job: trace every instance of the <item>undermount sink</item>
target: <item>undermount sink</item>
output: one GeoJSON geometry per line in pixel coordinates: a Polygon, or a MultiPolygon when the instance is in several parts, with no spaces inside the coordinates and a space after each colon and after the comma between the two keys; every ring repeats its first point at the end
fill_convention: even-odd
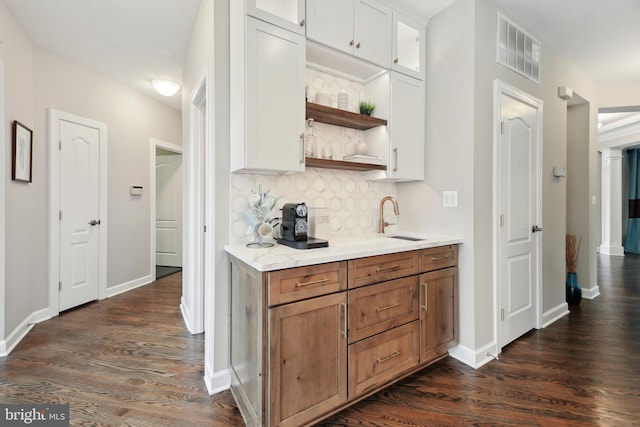
{"type": "Polygon", "coordinates": [[[426,239],[407,236],[397,235],[395,236],[387,236],[390,238],[405,240],[412,241],[422,241],[426,239]]]}

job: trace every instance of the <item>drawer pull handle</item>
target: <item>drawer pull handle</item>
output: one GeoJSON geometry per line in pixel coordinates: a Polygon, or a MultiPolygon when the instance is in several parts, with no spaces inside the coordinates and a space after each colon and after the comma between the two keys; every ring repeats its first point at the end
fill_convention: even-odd
{"type": "Polygon", "coordinates": [[[376,311],[379,313],[393,308],[397,307],[401,305],[400,303],[395,303],[388,306],[379,308],[376,308],[376,311]]]}
{"type": "Polygon", "coordinates": [[[449,255],[437,257],[432,257],[432,262],[435,262],[445,260],[450,260],[452,257],[450,253],[449,255]]]}
{"type": "Polygon", "coordinates": [[[313,281],[305,282],[297,282],[296,285],[297,288],[307,286],[327,282],[331,279],[324,277],[321,278],[321,279],[313,281]]]}
{"type": "Polygon", "coordinates": [[[341,303],[341,305],[343,312],[343,330],[342,335],[346,340],[347,336],[347,306],[345,303],[341,303]]]}
{"type": "Polygon", "coordinates": [[[376,272],[378,273],[391,270],[395,270],[399,268],[400,266],[396,264],[393,264],[393,265],[386,267],[376,267],[376,272]]]}
{"type": "Polygon", "coordinates": [[[377,364],[381,364],[394,358],[400,356],[401,353],[398,351],[393,351],[395,352],[386,357],[381,359],[379,358],[376,359],[377,364]]]}
{"type": "Polygon", "coordinates": [[[428,292],[427,282],[423,283],[422,282],[422,286],[424,287],[424,305],[421,306],[421,307],[426,313],[427,309],[427,305],[428,297],[427,291],[428,292]]]}

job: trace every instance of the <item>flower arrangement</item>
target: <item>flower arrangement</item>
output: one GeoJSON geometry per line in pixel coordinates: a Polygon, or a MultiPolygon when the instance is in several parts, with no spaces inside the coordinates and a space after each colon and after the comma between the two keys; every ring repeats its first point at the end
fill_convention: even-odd
{"type": "Polygon", "coordinates": [[[268,247],[273,246],[273,243],[263,242],[263,238],[272,237],[273,227],[273,222],[280,218],[269,218],[268,216],[276,203],[276,199],[272,196],[268,194],[269,190],[263,192],[260,184],[257,191],[251,188],[251,193],[249,197],[249,208],[243,212],[243,217],[249,225],[246,235],[250,242],[246,246],[253,247],[268,247]]]}
{"type": "Polygon", "coordinates": [[[577,265],[580,247],[581,241],[581,236],[579,240],[575,235],[566,235],[566,264],[567,272],[571,273],[575,273],[577,269],[577,265]]]}

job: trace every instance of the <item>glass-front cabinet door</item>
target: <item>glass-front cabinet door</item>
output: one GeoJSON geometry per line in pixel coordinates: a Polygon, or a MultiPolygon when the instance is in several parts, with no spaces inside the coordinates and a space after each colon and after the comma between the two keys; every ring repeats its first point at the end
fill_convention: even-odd
{"type": "MultiPolygon", "coordinates": [[[[247,14],[302,35],[305,35],[306,24],[305,21],[305,0],[246,0],[247,14]]],[[[241,0],[232,0],[236,2],[241,0]]]]}
{"type": "Polygon", "coordinates": [[[393,34],[392,57],[392,69],[419,79],[424,79],[425,37],[425,26],[419,22],[413,19],[394,11],[393,16],[393,34]]]}

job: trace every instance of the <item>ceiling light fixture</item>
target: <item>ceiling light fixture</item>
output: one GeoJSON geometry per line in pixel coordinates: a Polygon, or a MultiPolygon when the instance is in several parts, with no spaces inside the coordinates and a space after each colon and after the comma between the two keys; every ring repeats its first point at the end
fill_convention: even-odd
{"type": "Polygon", "coordinates": [[[172,96],[177,93],[180,88],[178,84],[172,81],[164,79],[151,79],[151,84],[158,93],[164,96],[172,96]]]}

